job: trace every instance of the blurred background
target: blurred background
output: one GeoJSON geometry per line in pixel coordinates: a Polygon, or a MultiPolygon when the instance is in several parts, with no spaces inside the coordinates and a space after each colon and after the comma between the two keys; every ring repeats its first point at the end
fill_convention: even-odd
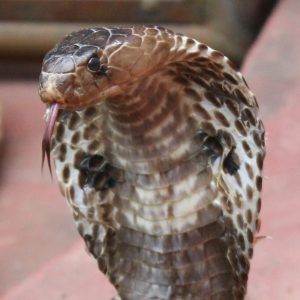
{"type": "Polygon", "coordinates": [[[299,105],[300,87],[300,26],[299,21],[300,1],[295,0],[111,0],[0,0],[0,245],[0,299],[6,300],[69,299],[94,299],[109,300],[115,291],[97,269],[96,262],[85,253],[83,243],[78,237],[70,212],[56,185],[46,170],[41,175],[41,141],[44,128],[43,115],[45,107],[40,102],[37,92],[38,79],[43,56],[65,34],[77,29],[94,25],[159,24],[195,38],[226,54],[242,71],[258,99],[266,128],[268,153],[265,165],[261,234],[272,236],[272,240],[260,241],[256,247],[250,275],[248,300],[296,300],[300,299],[299,285],[300,223],[299,155],[300,109],[299,105]]]}
{"type": "Polygon", "coordinates": [[[256,36],[269,13],[276,2],[275,0],[180,0],[65,0],[0,0],[0,47],[1,65],[0,76],[4,78],[29,76],[34,77],[38,76],[41,60],[45,53],[62,37],[71,31],[85,27],[96,25],[119,25],[136,23],[149,24],[160,24],[171,28],[175,31],[182,32],[209,44],[213,47],[222,51],[238,64],[242,62],[244,55],[256,36]]]}

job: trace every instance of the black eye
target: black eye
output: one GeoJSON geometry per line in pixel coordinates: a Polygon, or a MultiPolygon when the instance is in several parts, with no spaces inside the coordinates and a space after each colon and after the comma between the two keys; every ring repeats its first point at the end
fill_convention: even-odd
{"type": "Polygon", "coordinates": [[[89,70],[89,71],[94,72],[95,72],[95,73],[100,71],[101,65],[100,61],[98,57],[94,57],[90,58],[87,65],[89,70]]]}
{"type": "Polygon", "coordinates": [[[94,73],[101,76],[106,76],[108,79],[109,77],[107,73],[107,67],[103,65],[101,65],[100,60],[98,57],[94,56],[89,59],[87,66],[90,72],[94,73]]]}

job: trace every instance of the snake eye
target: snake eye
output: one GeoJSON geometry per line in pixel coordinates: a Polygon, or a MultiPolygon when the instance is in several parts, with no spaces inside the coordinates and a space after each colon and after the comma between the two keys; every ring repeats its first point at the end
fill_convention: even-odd
{"type": "Polygon", "coordinates": [[[101,76],[103,75],[107,77],[108,77],[107,72],[107,67],[103,65],[101,65],[100,59],[97,57],[94,56],[90,58],[87,64],[87,66],[90,72],[94,73],[101,76]]]}
{"type": "Polygon", "coordinates": [[[100,59],[97,57],[93,57],[89,59],[87,66],[89,70],[90,71],[94,73],[99,72],[101,68],[101,66],[100,59]]]}

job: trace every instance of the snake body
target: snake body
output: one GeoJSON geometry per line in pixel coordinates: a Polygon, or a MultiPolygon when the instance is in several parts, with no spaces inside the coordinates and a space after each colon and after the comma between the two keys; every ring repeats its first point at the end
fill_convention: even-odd
{"type": "Polygon", "coordinates": [[[244,299],[255,234],[259,229],[260,194],[262,186],[262,171],[264,155],[264,128],[258,116],[258,104],[242,76],[224,55],[193,39],[158,26],[134,26],[126,28],[109,27],[85,29],[68,35],[45,56],[40,79],[40,95],[50,111],[47,133],[44,138],[44,151],[53,155],[58,183],[69,204],[79,232],[90,251],[97,260],[100,270],[105,273],[116,288],[121,300],[244,299]]]}

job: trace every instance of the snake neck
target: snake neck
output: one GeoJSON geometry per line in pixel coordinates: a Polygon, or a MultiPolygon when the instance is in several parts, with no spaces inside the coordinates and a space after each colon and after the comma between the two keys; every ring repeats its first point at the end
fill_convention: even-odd
{"type": "Polygon", "coordinates": [[[143,174],[155,173],[165,171],[172,168],[180,161],[187,159],[196,150],[194,136],[196,132],[197,123],[193,122],[189,99],[185,99],[184,92],[185,86],[180,83],[174,84],[171,73],[173,69],[169,68],[170,73],[165,71],[146,77],[139,81],[124,87],[124,94],[118,98],[108,99],[103,106],[103,114],[106,115],[104,126],[104,134],[106,138],[106,150],[105,155],[113,164],[128,171],[143,174]]]}

